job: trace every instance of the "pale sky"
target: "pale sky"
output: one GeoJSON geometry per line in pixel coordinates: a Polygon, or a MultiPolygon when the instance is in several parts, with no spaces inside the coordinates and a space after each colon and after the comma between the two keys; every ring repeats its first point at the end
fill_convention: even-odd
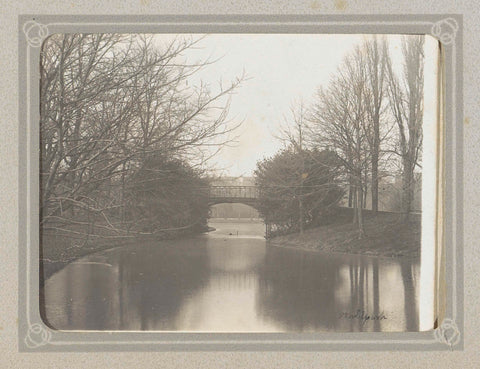
{"type": "MultiPolygon", "coordinates": [[[[214,34],[206,36],[194,49],[187,50],[183,55],[189,63],[207,59],[220,59],[188,80],[190,85],[196,84],[201,80],[210,84],[213,91],[217,91],[220,78],[225,86],[244,72],[248,78],[236,91],[231,103],[229,118],[243,123],[236,133],[239,137],[234,147],[226,147],[212,160],[211,164],[224,169],[223,174],[233,176],[251,176],[258,160],[274,155],[282,146],[281,142],[275,139],[273,135],[279,132],[280,125],[285,125],[285,118],[291,118],[290,109],[293,102],[303,99],[307,106],[319,86],[327,86],[330,79],[345,56],[368,36],[362,35],[278,34],[214,34]]],[[[400,36],[389,35],[390,53],[394,64],[401,61],[400,36]]],[[[425,66],[426,88],[435,99],[434,86],[428,76],[429,68],[425,66]]],[[[156,35],[156,41],[160,43],[167,42],[177,35],[156,35]]],[[[434,50],[435,42],[427,37],[426,50],[434,50]]],[[[425,107],[428,115],[428,103],[426,95],[425,107]]],[[[202,35],[186,35],[195,39],[202,35]]]]}

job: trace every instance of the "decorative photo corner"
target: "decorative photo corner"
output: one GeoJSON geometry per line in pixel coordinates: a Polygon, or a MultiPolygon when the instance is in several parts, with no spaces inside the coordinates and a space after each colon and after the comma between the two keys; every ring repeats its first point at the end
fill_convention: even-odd
{"type": "Polygon", "coordinates": [[[19,343],[20,351],[355,351],[388,350],[419,351],[463,349],[463,140],[462,19],[461,15],[307,16],[83,16],[24,15],[19,17],[19,343]]]}

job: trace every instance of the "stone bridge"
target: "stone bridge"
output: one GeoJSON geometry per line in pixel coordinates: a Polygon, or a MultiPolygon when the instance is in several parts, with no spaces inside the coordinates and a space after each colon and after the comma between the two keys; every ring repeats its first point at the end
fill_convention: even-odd
{"type": "Polygon", "coordinates": [[[247,186],[227,185],[222,186],[209,186],[209,204],[212,205],[223,203],[240,203],[256,207],[258,199],[258,190],[256,186],[247,186]]]}

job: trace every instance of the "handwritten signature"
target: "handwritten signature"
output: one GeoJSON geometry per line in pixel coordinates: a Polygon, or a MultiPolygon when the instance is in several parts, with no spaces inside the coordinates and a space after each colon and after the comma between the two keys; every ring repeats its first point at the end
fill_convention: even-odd
{"type": "Polygon", "coordinates": [[[369,314],[363,310],[358,309],[355,313],[349,312],[344,312],[340,313],[338,317],[339,319],[360,320],[362,323],[363,326],[367,321],[385,320],[387,318],[383,312],[379,314],[369,314]]]}

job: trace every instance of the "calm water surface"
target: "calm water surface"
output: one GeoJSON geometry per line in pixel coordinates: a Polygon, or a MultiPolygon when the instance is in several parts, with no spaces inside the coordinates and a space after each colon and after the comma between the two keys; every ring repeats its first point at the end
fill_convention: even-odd
{"type": "Polygon", "coordinates": [[[216,231],[189,239],[133,245],[100,252],[73,262],[46,281],[44,291],[45,300],[44,317],[51,327],[63,330],[148,330],[189,331],[289,331],[302,332],[325,331],[418,331],[418,301],[419,261],[312,252],[269,246],[263,237],[264,229],[263,223],[224,221],[210,224],[216,231]]]}

